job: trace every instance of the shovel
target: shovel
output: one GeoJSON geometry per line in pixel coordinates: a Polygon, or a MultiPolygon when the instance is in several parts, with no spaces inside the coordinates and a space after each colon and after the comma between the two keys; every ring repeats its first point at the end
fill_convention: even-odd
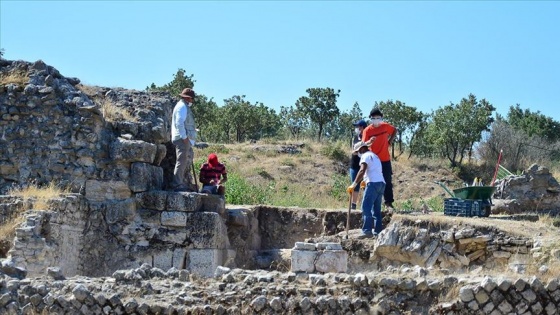
{"type": "Polygon", "coordinates": [[[352,199],[352,194],[350,194],[349,199],[349,203],[347,216],[346,229],[346,234],[345,238],[348,239],[349,237],[350,218],[351,213],[352,199]]]}
{"type": "Polygon", "coordinates": [[[194,181],[195,181],[196,191],[198,194],[199,190],[198,183],[195,171],[194,164],[194,160],[192,163],[192,170],[194,181]]]}

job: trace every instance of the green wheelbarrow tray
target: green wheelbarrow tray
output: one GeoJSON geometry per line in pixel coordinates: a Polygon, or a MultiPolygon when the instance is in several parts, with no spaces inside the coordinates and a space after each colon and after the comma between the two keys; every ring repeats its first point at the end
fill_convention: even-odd
{"type": "Polygon", "coordinates": [[[491,199],[491,197],[496,190],[496,186],[470,186],[458,188],[451,191],[441,182],[436,181],[435,183],[441,186],[450,196],[454,198],[467,199],[475,199],[473,200],[482,199],[491,199]]]}
{"type": "Polygon", "coordinates": [[[466,199],[490,199],[497,188],[494,186],[470,186],[468,187],[464,187],[453,190],[455,198],[466,199]]]}

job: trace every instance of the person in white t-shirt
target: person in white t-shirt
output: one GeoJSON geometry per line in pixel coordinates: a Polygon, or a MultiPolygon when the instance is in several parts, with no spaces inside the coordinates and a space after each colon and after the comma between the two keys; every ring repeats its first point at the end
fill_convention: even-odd
{"type": "Polygon", "coordinates": [[[360,169],[354,181],[347,189],[348,193],[352,193],[362,180],[366,183],[361,206],[363,219],[362,234],[357,238],[368,238],[375,237],[382,229],[382,222],[381,205],[385,187],[385,183],[382,171],[381,161],[377,155],[370,151],[367,142],[359,141],[354,146],[353,154],[357,154],[360,158],[360,169]]]}

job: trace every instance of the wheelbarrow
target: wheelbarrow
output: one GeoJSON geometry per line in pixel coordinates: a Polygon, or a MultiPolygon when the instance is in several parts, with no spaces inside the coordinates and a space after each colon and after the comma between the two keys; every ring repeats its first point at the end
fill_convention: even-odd
{"type": "Polygon", "coordinates": [[[444,201],[444,214],[449,214],[447,212],[452,215],[475,216],[480,216],[487,217],[490,215],[492,203],[491,198],[496,189],[496,186],[468,186],[455,189],[452,191],[441,182],[436,181],[436,183],[442,187],[452,198],[446,199],[444,201]]]}

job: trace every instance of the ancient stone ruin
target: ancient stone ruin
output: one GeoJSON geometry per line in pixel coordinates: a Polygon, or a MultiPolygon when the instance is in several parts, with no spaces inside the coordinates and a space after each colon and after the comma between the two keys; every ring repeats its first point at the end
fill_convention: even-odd
{"type": "MultiPolygon", "coordinates": [[[[174,158],[170,145],[169,117],[175,100],[169,94],[81,86],[78,79],[64,77],[55,69],[40,61],[32,62],[0,60],[1,77],[11,76],[14,82],[0,86],[0,223],[23,212],[23,221],[17,228],[8,250],[0,250],[0,314],[417,314],[557,314],[560,303],[559,278],[549,266],[560,259],[560,251],[538,236],[529,237],[495,227],[489,219],[473,222],[468,219],[444,218],[436,220],[420,215],[394,215],[385,223],[386,227],[377,239],[359,240],[346,236],[346,210],[336,210],[225,205],[222,199],[207,194],[170,192],[166,188],[174,158]],[[32,180],[38,185],[55,181],[71,188],[71,192],[52,199],[38,209],[39,201],[6,194],[11,186],[29,185],[32,180]],[[107,119],[108,104],[130,114],[134,120],[107,119]]],[[[360,226],[360,211],[353,211],[350,218],[352,230],[360,226]]]]}
{"type": "Polygon", "coordinates": [[[531,212],[536,213],[550,213],[559,214],[560,204],[560,185],[547,168],[534,164],[520,175],[515,175],[509,176],[501,180],[496,183],[497,189],[494,201],[493,213],[506,213],[511,214],[531,212]]]}

